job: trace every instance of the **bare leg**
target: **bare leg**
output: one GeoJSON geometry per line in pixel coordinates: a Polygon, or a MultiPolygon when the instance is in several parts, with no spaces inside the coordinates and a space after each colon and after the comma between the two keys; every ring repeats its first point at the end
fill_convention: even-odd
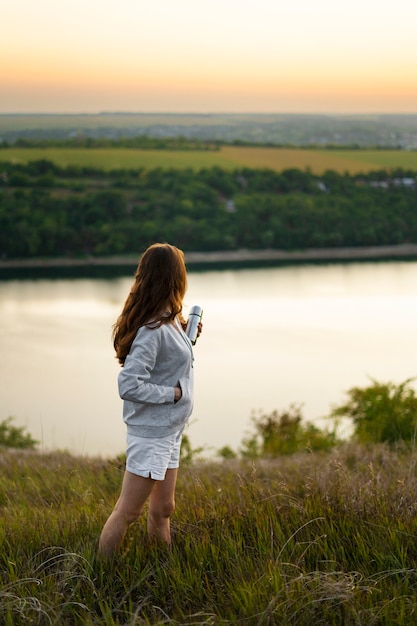
{"type": "Polygon", "coordinates": [[[170,523],[170,518],[175,508],[175,491],[178,469],[168,469],[164,480],[157,482],[150,496],[147,529],[149,538],[159,540],[169,545],[171,544],[170,523]]]}
{"type": "Polygon", "coordinates": [[[100,553],[105,556],[111,556],[120,548],[128,526],[138,518],[148,497],[155,486],[156,481],[150,478],[145,478],[126,471],[124,476],[121,493],[113,511],[104,526],[100,537],[99,546],[100,553]]]}

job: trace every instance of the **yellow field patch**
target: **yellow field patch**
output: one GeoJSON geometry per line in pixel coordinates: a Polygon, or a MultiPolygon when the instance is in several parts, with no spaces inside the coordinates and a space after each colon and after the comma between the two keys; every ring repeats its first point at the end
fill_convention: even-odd
{"type": "Polygon", "coordinates": [[[226,146],[221,148],[221,155],[235,163],[237,167],[262,168],[267,168],[279,171],[290,168],[294,168],[303,170],[309,169],[315,174],[321,174],[328,169],[341,173],[347,172],[352,173],[367,172],[378,169],[402,167],[417,170],[417,152],[394,150],[385,151],[351,150],[320,150],[254,147],[232,147],[226,146]]]}

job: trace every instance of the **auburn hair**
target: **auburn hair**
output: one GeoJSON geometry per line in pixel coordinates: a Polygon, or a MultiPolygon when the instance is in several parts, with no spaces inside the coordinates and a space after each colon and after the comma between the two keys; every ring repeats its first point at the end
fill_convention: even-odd
{"type": "Polygon", "coordinates": [[[139,328],[146,325],[154,328],[173,321],[177,315],[183,323],[182,312],[182,305],[187,286],[186,268],[183,251],[167,243],[155,243],[146,250],[141,257],[135,275],[135,280],[120,315],[113,327],[112,337],[117,359],[123,365],[139,328]]]}

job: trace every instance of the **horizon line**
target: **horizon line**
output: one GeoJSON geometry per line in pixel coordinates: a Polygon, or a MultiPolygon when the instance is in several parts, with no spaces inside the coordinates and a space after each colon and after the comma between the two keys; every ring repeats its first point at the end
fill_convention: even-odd
{"type": "Polygon", "coordinates": [[[105,110],[92,112],[82,111],[73,112],[43,111],[33,112],[29,111],[23,112],[22,111],[16,112],[10,111],[0,112],[0,116],[79,116],[132,115],[144,116],[146,115],[159,116],[169,115],[174,116],[192,116],[205,117],[227,115],[238,116],[297,116],[301,117],[312,116],[355,117],[360,116],[364,117],[375,116],[417,116],[417,110],[406,112],[402,111],[380,112],[376,111],[370,112],[356,111],[358,112],[320,112],[316,111],[306,112],[287,112],[283,111],[279,112],[275,111],[266,112],[252,111],[209,111],[205,112],[189,111],[142,111],[105,110]]]}

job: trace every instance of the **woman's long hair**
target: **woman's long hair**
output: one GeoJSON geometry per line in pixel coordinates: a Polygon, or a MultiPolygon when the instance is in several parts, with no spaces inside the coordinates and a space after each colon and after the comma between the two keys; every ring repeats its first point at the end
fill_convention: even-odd
{"type": "Polygon", "coordinates": [[[123,365],[138,330],[141,326],[148,325],[153,328],[172,321],[178,315],[182,322],[182,304],[187,285],[186,269],[183,252],[174,246],[164,243],[157,243],[152,245],[145,251],[140,260],[135,275],[135,281],[126,300],[122,311],[113,327],[113,343],[119,363],[123,365]]]}

